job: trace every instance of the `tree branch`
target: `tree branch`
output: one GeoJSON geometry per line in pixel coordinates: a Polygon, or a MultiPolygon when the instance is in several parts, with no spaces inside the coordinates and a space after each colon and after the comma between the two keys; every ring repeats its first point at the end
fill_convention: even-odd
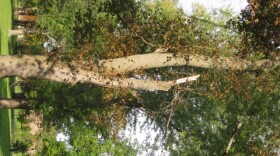
{"type": "MultiPolygon", "coordinates": [[[[24,78],[33,78],[44,79],[58,82],[69,83],[69,84],[84,83],[93,84],[106,87],[117,88],[130,88],[144,90],[159,90],[166,91],[174,86],[188,81],[192,81],[197,80],[192,77],[188,78],[188,77],[178,80],[172,81],[164,81],[142,80],[128,78],[110,77],[103,76],[96,71],[91,71],[85,70],[81,67],[70,64],[60,61],[53,62],[48,60],[47,56],[30,56],[24,55],[22,56],[0,56],[0,63],[1,61],[0,70],[0,78],[3,77],[18,76],[24,78]]],[[[196,76],[197,79],[200,76],[196,76]]]]}
{"type": "Polygon", "coordinates": [[[23,109],[28,108],[28,102],[24,100],[18,99],[14,99],[0,98],[0,108],[3,109],[1,108],[7,109],[5,108],[14,109],[23,109]]]}
{"type": "Polygon", "coordinates": [[[280,65],[280,58],[276,58],[275,60],[265,59],[253,61],[249,61],[244,59],[240,59],[233,57],[223,57],[213,58],[206,56],[195,54],[188,54],[184,57],[176,57],[172,54],[166,53],[150,53],[148,54],[134,55],[126,57],[112,59],[104,60],[99,61],[99,66],[107,70],[107,71],[111,71],[116,73],[120,73],[139,69],[160,68],[164,67],[179,66],[190,66],[204,68],[216,68],[220,69],[243,70],[250,70],[248,71],[257,70],[264,70],[275,67],[280,65]]]}
{"type": "Polygon", "coordinates": [[[235,131],[228,143],[225,151],[225,155],[228,155],[228,153],[235,139],[235,137],[239,131],[240,127],[241,129],[242,123],[243,122],[239,122],[235,131]]]}
{"type": "Polygon", "coordinates": [[[141,39],[142,41],[143,42],[149,46],[151,47],[155,47],[157,46],[147,41],[141,36],[139,36],[136,32],[132,30],[132,31],[136,36],[137,37],[141,39]]]}

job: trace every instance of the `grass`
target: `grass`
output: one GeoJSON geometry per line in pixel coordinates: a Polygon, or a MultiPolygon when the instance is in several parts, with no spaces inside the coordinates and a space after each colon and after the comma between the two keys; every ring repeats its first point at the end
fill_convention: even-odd
{"type": "MultiPolygon", "coordinates": [[[[11,21],[12,18],[11,13],[11,1],[9,0],[1,0],[0,5],[0,54],[3,55],[8,55],[11,47],[10,44],[8,35],[8,31],[11,27],[12,26],[11,21]]],[[[9,115],[10,117],[10,111],[7,109],[0,109],[0,156],[10,156],[10,120],[9,115]]],[[[0,97],[10,98],[11,97],[9,84],[9,80],[10,79],[6,78],[0,80],[0,97]]]]}

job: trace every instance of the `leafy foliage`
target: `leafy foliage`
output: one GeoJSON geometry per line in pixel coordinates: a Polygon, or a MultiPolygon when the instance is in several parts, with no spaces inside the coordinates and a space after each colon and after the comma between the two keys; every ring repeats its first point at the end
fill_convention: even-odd
{"type": "Polygon", "coordinates": [[[233,20],[229,22],[238,29],[240,33],[242,33],[243,37],[243,41],[244,46],[240,54],[244,56],[249,55],[247,54],[261,53],[265,55],[265,57],[272,57],[279,54],[279,49],[278,47],[280,42],[279,39],[280,38],[279,33],[279,27],[280,22],[279,17],[280,13],[279,2],[278,0],[265,0],[259,1],[250,0],[250,3],[242,12],[237,22],[233,20]]]}
{"type": "Polygon", "coordinates": [[[51,127],[49,128],[45,128],[43,132],[41,132],[40,136],[42,139],[43,145],[43,149],[37,153],[35,154],[40,155],[66,155],[67,153],[67,145],[62,141],[57,141],[56,138],[57,131],[56,131],[55,127],[51,127]]]}
{"type": "Polygon", "coordinates": [[[100,134],[93,129],[88,127],[85,123],[77,123],[67,127],[66,131],[64,131],[65,135],[71,137],[67,139],[67,144],[63,141],[56,141],[56,135],[57,131],[52,126],[50,129],[46,129],[42,135],[44,146],[43,150],[37,154],[46,155],[71,155],[75,156],[77,155],[81,156],[86,155],[100,155],[104,154],[117,155],[124,155],[128,154],[131,155],[135,155],[135,150],[125,144],[125,142],[120,142],[116,143],[115,141],[108,139],[103,138],[100,134]]]}
{"type": "Polygon", "coordinates": [[[73,149],[69,151],[70,155],[99,155],[103,154],[116,155],[135,155],[135,151],[125,144],[125,142],[121,142],[117,143],[107,139],[106,140],[98,135],[99,134],[94,131],[96,130],[88,129],[86,125],[82,124],[79,124],[79,126],[72,126],[69,128],[70,134],[70,144],[73,145],[73,149]]]}
{"type": "Polygon", "coordinates": [[[14,137],[15,141],[12,146],[12,151],[17,153],[18,152],[23,152],[23,153],[27,152],[28,148],[30,148],[32,145],[32,141],[34,140],[34,136],[31,134],[30,134],[28,130],[20,129],[22,130],[19,130],[15,131],[15,137],[16,135],[15,139],[14,137]]]}
{"type": "MultiPolygon", "coordinates": [[[[204,76],[199,86],[203,86],[205,90],[198,95],[193,93],[185,94],[181,100],[186,100],[182,104],[178,103],[173,109],[174,113],[170,122],[170,128],[175,127],[175,134],[171,132],[170,136],[177,134],[178,142],[175,142],[177,148],[174,149],[174,145],[170,144],[170,150],[173,155],[181,155],[183,153],[187,155],[220,155],[224,154],[229,141],[234,136],[235,141],[233,146],[230,150],[228,154],[239,154],[248,155],[255,154],[254,148],[273,154],[273,149],[278,148],[276,144],[271,145],[269,140],[271,135],[277,137],[279,129],[275,127],[280,121],[277,114],[279,107],[279,83],[273,80],[269,83],[276,85],[272,88],[259,83],[265,81],[265,79],[252,77],[249,73],[215,71],[204,76]],[[242,122],[242,127],[237,132],[237,125],[242,122]],[[204,98],[206,94],[208,98],[204,98]]],[[[273,77],[279,77],[279,74],[272,72],[268,74],[273,77]]]]}
{"type": "MultiPolygon", "coordinates": [[[[138,70],[137,74],[145,74],[154,79],[168,80],[196,73],[202,74],[202,78],[198,83],[182,85],[168,92],[135,91],[120,89],[109,89],[82,84],[70,85],[45,81],[33,81],[25,86],[25,94],[27,98],[34,100],[34,109],[44,114],[45,128],[54,127],[58,130],[66,130],[70,137],[70,144],[72,148],[66,148],[64,144],[56,142],[53,136],[44,140],[45,148],[42,152],[47,155],[63,154],[76,155],[104,154],[121,155],[128,153],[134,155],[136,151],[122,142],[117,134],[120,130],[124,129],[126,123],[137,123],[126,115],[135,108],[142,109],[155,124],[155,129],[159,129],[166,147],[172,155],[216,155],[229,154],[252,155],[264,150],[271,155],[279,146],[279,126],[280,119],[277,114],[279,110],[279,78],[279,68],[263,71],[250,72],[213,69],[200,69],[187,67],[152,69],[146,71],[138,70]],[[229,141],[232,137],[235,141],[228,150],[229,141]],[[236,128],[239,123],[242,123],[241,129],[236,128]]],[[[278,28],[274,20],[279,16],[266,10],[271,8],[277,12],[274,1],[270,4],[262,1],[254,16],[254,20],[250,22],[252,7],[248,6],[243,12],[239,20],[232,20],[233,28],[226,26],[227,20],[232,16],[229,9],[214,10],[210,15],[202,6],[196,5],[192,14],[188,16],[184,15],[182,9],[178,8],[173,0],[150,1],[118,0],[103,1],[105,0],[89,1],[76,0],[72,1],[61,1],[47,0],[38,2],[38,6],[41,8],[39,25],[41,29],[50,31],[51,36],[66,38],[67,54],[59,52],[59,56],[68,56],[65,60],[84,61],[105,58],[112,58],[152,52],[158,48],[169,48],[169,52],[177,56],[186,56],[191,53],[201,54],[215,58],[219,56],[230,56],[243,57],[248,54],[253,54],[250,59],[256,60],[275,53],[273,47],[269,45],[273,40],[276,44],[278,28]],[[271,33],[265,33],[271,28],[271,33]],[[73,10],[70,14],[69,10],[73,10]]]]}
{"type": "Polygon", "coordinates": [[[45,124],[51,126],[55,126],[61,128],[64,126],[69,126],[73,124],[73,122],[80,121],[89,122],[90,125],[94,127],[99,127],[104,135],[108,135],[112,131],[116,132],[124,126],[125,122],[123,118],[125,118],[125,113],[124,115],[126,109],[125,105],[120,105],[117,103],[123,99],[127,99],[127,93],[123,92],[119,92],[116,90],[96,87],[92,87],[84,84],[74,85],[75,86],[60,83],[56,83],[44,81],[33,81],[30,85],[25,88],[26,91],[25,96],[30,99],[35,99],[34,108],[44,114],[44,118],[45,124]]]}

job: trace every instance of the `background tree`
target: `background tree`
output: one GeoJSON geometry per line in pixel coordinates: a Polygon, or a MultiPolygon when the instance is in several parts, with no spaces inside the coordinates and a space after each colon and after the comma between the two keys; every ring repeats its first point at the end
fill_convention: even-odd
{"type": "Polygon", "coordinates": [[[280,10],[279,7],[279,1],[275,0],[269,0],[265,1],[257,0],[249,0],[249,5],[242,11],[240,16],[237,21],[229,21],[242,35],[242,41],[244,45],[240,53],[244,57],[247,55],[261,55],[266,58],[278,56],[279,52],[279,21],[280,10]]]}

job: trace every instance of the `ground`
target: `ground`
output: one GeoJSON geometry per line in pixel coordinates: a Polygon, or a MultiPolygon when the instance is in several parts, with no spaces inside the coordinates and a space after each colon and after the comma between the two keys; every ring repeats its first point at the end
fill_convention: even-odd
{"type": "MultiPolygon", "coordinates": [[[[10,51],[11,46],[9,46],[10,44],[8,35],[8,31],[11,27],[11,18],[12,20],[11,11],[11,4],[12,6],[11,0],[1,0],[0,5],[0,54],[3,55],[8,55],[10,51]]],[[[0,156],[9,156],[10,154],[10,117],[9,119],[10,114],[10,110],[6,109],[0,109],[0,156]]],[[[0,82],[0,97],[3,97],[10,98],[10,94],[9,79],[1,79],[0,82]]]]}

